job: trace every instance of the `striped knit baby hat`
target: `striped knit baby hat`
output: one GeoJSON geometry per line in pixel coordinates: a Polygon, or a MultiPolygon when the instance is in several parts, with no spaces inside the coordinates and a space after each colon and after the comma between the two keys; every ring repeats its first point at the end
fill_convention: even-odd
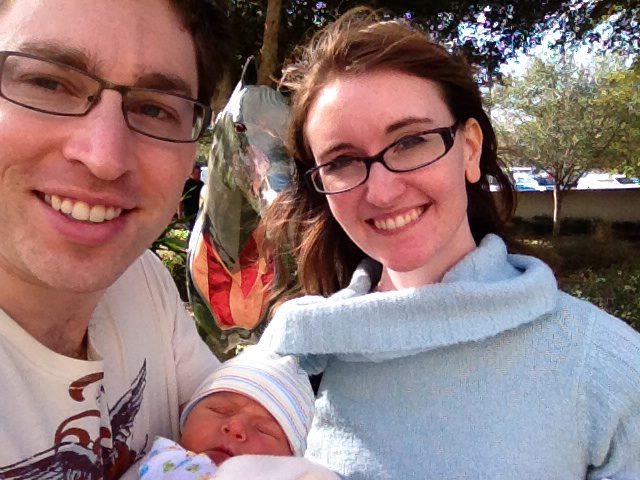
{"type": "Polygon", "coordinates": [[[310,428],[314,409],[314,395],[307,374],[298,365],[297,358],[290,356],[281,357],[256,346],[247,348],[239,355],[223,363],[199,386],[194,395],[185,407],[180,420],[180,426],[183,427],[186,417],[194,406],[205,397],[216,392],[228,391],[242,394],[256,401],[269,411],[285,432],[294,456],[303,456],[306,449],[306,438],[310,428]]]}

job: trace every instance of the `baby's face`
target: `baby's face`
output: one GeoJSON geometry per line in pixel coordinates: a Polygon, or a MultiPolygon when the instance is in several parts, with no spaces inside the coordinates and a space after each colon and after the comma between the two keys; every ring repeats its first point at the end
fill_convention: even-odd
{"type": "Polygon", "coordinates": [[[245,454],[263,454],[288,456],[292,454],[286,435],[274,418],[262,405],[243,395],[232,392],[216,392],[198,402],[188,415],[185,422],[180,443],[185,448],[194,452],[207,454],[218,465],[230,457],[245,454]]]}

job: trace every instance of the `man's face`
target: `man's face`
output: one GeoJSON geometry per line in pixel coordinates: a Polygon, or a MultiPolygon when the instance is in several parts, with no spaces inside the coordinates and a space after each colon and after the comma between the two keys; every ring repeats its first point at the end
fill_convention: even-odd
{"type": "MultiPolygon", "coordinates": [[[[196,148],[194,144],[180,144],[157,140],[129,130],[123,117],[121,94],[105,89],[99,102],[85,117],[63,117],[36,112],[0,99],[0,240],[0,285],[15,281],[68,292],[95,292],[109,286],[151,243],[169,222],[178,202],[184,181],[190,172],[196,148]],[[67,207],[108,212],[107,217],[117,215],[114,219],[94,222],[78,220],[53,207],[58,202],[67,202],[67,207]]],[[[194,45],[191,36],[182,26],[167,0],[20,0],[9,5],[0,12],[0,49],[31,53],[68,63],[116,84],[161,89],[196,97],[198,80],[194,45]],[[172,85],[185,84],[190,91],[176,90],[172,85]]]]}

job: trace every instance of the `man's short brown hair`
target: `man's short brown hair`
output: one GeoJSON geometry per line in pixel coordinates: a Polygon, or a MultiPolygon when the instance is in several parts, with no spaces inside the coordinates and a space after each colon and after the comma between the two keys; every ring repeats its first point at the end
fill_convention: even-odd
{"type": "MultiPolygon", "coordinates": [[[[191,35],[195,44],[198,73],[198,100],[208,104],[220,83],[230,63],[232,49],[230,24],[226,9],[222,5],[222,0],[168,0],[185,28],[191,35]]],[[[0,0],[0,11],[11,3],[11,0],[0,0]]],[[[154,12],[149,12],[150,17],[154,12]]]]}
{"type": "Polygon", "coordinates": [[[221,81],[231,61],[232,44],[230,24],[226,9],[222,5],[221,0],[170,0],[183,25],[192,36],[195,45],[198,71],[198,99],[205,103],[209,103],[221,81]]]}

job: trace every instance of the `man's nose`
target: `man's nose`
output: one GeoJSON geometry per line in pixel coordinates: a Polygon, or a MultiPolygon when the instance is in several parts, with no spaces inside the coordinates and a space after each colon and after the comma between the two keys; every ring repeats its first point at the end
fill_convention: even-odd
{"type": "Polygon", "coordinates": [[[111,91],[103,91],[100,100],[86,116],[74,119],[73,126],[74,130],[70,132],[63,148],[63,154],[68,160],[82,163],[90,170],[95,177],[105,180],[114,180],[122,176],[130,167],[132,160],[132,144],[134,132],[129,129],[124,118],[122,107],[122,98],[119,92],[111,91]]]}
{"type": "Polygon", "coordinates": [[[392,172],[387,169],[381,162],[376,162],[371,165],[368,179],[365,184],[366,190],[366,200],[370,203],[379,206],[385,206],[390,204],[406,191],[405,179],[402,176],[407,174],[392,172]]]}
{"type": "Polygon", "coordinates": [[[246,427],[242,421],[235,419],[230,419],[222,425],[221,430],[223,434],[232,437],[235,441],[243,442],[247,440],[247,436],[246,427]]]}

